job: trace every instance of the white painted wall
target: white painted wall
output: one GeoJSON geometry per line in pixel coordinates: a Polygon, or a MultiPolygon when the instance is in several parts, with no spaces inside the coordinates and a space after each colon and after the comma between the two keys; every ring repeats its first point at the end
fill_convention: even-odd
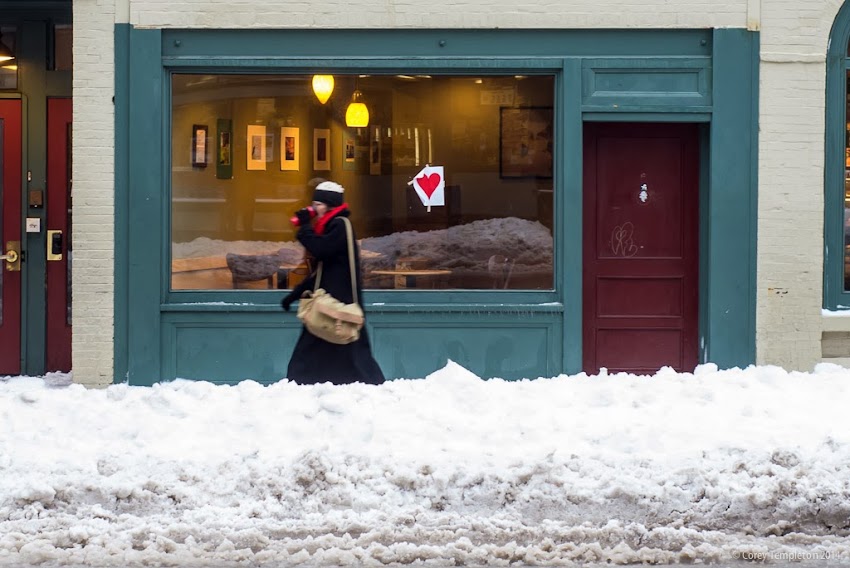
{"type": "Polygon", "coordinates": [[[102,386],[112,382],[114,361],[113,352],[114,248],[114,110],[112,99],[114,92],[114,44],[115,0],[73,0],[74,19],[73,130],[74,157],[72,165],[73,218],[72,222],[73,254],[72,286],[73,304],[72,370],[75,381],[92,386],[102,386]]]}
{"type": "Polygon", "coordinates": [[[355,0],[344,5],[317,1],[247,0],[74,0],[75,41],[74,110],[75,132],[74,188],[74,380],[94,386],[110,382],[112,373],[113,263],[114,116],[111,101],[114,89],[113,26],[116,21],[149,28],[667,28],[747,27],[761,31],[758,282],[757,319],[757,361],[807,370],[820,359],[822,272],[825,53],[830,29],[842,0],[580,0],[532,3],[498,0],[464,2],[437,0],[425,8],[421,2],[355,0]]]}

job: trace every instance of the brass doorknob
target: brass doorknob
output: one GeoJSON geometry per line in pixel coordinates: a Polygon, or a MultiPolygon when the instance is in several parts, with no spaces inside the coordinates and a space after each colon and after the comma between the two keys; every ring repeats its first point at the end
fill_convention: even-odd
{"type": "Polygon", "coordinates": [[[0,256],[0,259],[6,260],[10,264],[15,263],[18,259],[18,253],[14,250],[10,250],[4,255],[0,256]]]}

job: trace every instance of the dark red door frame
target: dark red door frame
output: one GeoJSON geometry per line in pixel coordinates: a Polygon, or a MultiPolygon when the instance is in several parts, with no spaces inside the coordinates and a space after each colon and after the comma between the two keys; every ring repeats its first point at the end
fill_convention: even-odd
{"type": "Polygon", "coordinates": [[[49,231],[61,231],[60,241],[56,249],[62,256],[61,260],[46,260],[47,293],[46,316],[46,371],[71,371],[71,317],[70,260],[70,188],[72,103],[70,98],[49,98],[47,108],[47,165],[46,238],[48,250],[36,252],[45,255],[54,247],[49,231]]]}
{"type": "MultiPolygon", "coordinates": [[[[6,254],[8,241],[21,241],[22,171],[22,141],[21,136],[22,122],[21,101],[16,99],[0,100],[0,119],[3,123],[0,150],[2,154],[2,194],[0,198],[1,231],[0,254],[6,254]]],[[[0,309],[0,374],[20,375],[22,358],[21,345],[21,290],[22,284],[21,271],[8,271],[6,261],[0,261],[0,279],[2,307],[0,309]]]]}
{"type": "Polygon", "coordinates": [[[583,268],[583,369],[592,374],[605,367],[612,371],[650,373],[665,365],[684,371],[692,371],[698,361],[699,174],[698,129],[691,124],[586,123],[584,133],[583,268]],[[648,192],[647,201],[641,201],[642,177],[647,177],[648,192]],[[641,226],[628,222],[634,217],[641,226]]]}

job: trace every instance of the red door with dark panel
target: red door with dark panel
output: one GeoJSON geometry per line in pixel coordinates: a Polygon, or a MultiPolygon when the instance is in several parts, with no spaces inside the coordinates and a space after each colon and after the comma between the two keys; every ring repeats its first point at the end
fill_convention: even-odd
{"type": "Polygon", "coordinates": [[[698,245],[699,201],[698,132],[695,124],[602,124],[588,123],[584,130],[583,291],[583,366],[585,371],[595,373],[602,369],[651,374],[663,366],[670,366],[679,371],[692,371],[698,362],[698,245]]]}
{"type": "Polygon", "coordinates": [[[21,195],[22,190],[21,181],[21,124],[22,117],[20,100],[0,100],[0,235],[2,239],[0,253],[1,258],[0,265],[0,375],[16,375],[21,373],[21,195]]]}
{"type": "Polygon", "coordinates": [[[72,109],[71,98],[50,98],[48,102],[48,139],[47,156],[48,162],[46,228],[47,289],[46,366],[48,371],[71,371],[71,234],[71,145],[72,131],[71,125],[72,109]]]}

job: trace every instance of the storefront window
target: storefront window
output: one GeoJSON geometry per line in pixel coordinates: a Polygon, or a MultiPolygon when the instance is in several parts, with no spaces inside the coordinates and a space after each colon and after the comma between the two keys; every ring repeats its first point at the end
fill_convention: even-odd
{"type": "Polygon", "coordinates": [[[172,78],[171,188],[172,196],[172,289],[288,288],[299,276],[303,250],[295,238],[296,229],[289,221],[294,211],[311,203],[310,180],[323,178],[342,183],[360,245],[365,289],[553,289],[553,251],[554,77],[548,76],[333,75],[333,90],[324,104],[313,90],[313,75],[213,75],[179,74],[172,78]],[[356,90],[368,110],[367,126],[346,126],[346,112],[356,90]],[[443,182],[444,205],[422,203],[438,195],[443,182]],[[444,176],[434,176],[425,166],[442,166],[444,176]],[[410,182],[420,178],[419,193],[410,182]]]}

